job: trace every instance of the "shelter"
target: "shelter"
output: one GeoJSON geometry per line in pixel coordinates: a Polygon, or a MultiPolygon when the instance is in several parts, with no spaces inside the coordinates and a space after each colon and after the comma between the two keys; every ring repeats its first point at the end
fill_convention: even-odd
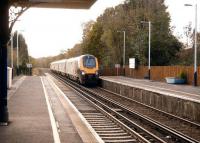
{"type": "Polygon", "coordinates": [[[10,0],[11,5],[16,6],[20,6],[24,7],[28,6],[35,7],[52,8],[65,8],[82,9],[87,9],[91,7],[92,5],[97,0],[10,0]]]}

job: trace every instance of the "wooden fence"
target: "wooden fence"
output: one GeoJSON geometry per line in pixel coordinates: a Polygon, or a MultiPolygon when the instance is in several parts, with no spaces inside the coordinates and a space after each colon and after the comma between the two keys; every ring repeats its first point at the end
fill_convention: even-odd
{"type": "MultiPolygon", "coordinates": [[[[151,66],[151,80],[160,81],[165,81],[165,77],[176,77],[180,75],[182,73],[180,72],[185,72],[187,76],[187,83],[189,84],[193,84],[193,79],[194,75],[193,66],[151,66]]],[[[141,79],[148,75],[148,67],[144,66],[140,66],[136,69],[129,69],[128,65],[127,67],[126,65],[125,71],[121,68],[118,69],[114,68],[105,67],[101,70],[101,74],[104,76],[111,76],[124,75],[124,71],[125,73],[125,76],[135,78],[139,78],[141,79]]],[[[199,66],[197,71],[198,77],[198,85],[200,85],[200,66],[199,66]]]]}

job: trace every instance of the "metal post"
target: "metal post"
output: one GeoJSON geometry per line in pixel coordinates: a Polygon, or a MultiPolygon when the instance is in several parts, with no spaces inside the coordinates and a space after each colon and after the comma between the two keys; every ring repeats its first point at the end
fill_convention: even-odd
{"type": "Polygon", "coordinates": [[[16,55],[17,59],[17,77],[19,74],[19,34],[17,30],[17,57],[16,55]]]}
{"type": "Polygon", "coordinates": [[[126,34],[125,36],[125,31],[123,31],[124,35],[124,56],[123,65],[124,77],[125,75],[125,55],[126,57],[125,50],[125,38],[126,34]]]}
{"type": "Polygon", "coordinates": [[[148,65],[148,77],[150,81],[151,77],[151,71],[150,73],[151,67],[151,59],[150,61],[151,55],[150,56],[151,50],[151,23],[149,20],[149,52],[148,56],[149,60],[148,65]]]}
{"type": "MultiPolygon", "coordinates": [[[[194,45],[194,74],[193,85],[196,86],[197,86],[197,77],[198,79],[197,74],[197,3],[196,1],[195,8],[195,30],[194,45]]],[[[185,4],[185,6],[194,6],[191,4],[185,4]]]]}
{"type": "Polygon", "coordinates": [[[195,6],[195,38],[194,53],[194,86],[197,86],[197,3],[195,6]]]}
{"type": "Polygon", "coordinates": [[[12,75],[12,80],[14,76],[13,71],[14,71],[13,66],[13,45],[14,47],[13,42],[13,33],[11,31],[11,61],[12,75]]]}
{"type": "MultiPolygon", "coordinates": [[[[30,53],[28,49],[28,57],[29,65],[30,65],[30,57],[29,53],[30,53]]],[[[30,66],[27,68],[29,68],[29,77],[31,74],[31,70],[30,72],[31,68],[30,66]]]]}
{"type": "Polygon", "coordinates": [[[11,67],[13,70],[13,34],[11,32],[11,67]]]}
{"type": "Polygon", "coordinates": [[[149,42],[148,55],[148,78],[150,81],[151,77],[151,70],[150,72],[151,68],[151,21],[147,22],[145,21],[141,21],[141,23],[146,23],[147,24],[148,22],[149,30],[149,42]]]}
{"type": "Polygon", "coordinates": [[[13,34],[11,32],[11,44],[10,55],[11,57],[10,56],[11,60],[11,68],[13,68],[13,34]]]}
{"type": "Polygon", "coordinates": [[[9,17],[9,1],[7,0],[0,0],[0,125],[7,125],[8,123],[8,116],[7,99],[7,44],[9,40],[9,29],[8,25],[9,17]]]}
{"type": "Polygon", "coordinates": [[[126,56],[125,51],[125,38],[126,34],[124,33],[127,31],[116,31],[119,32],[123,32],[124,34],[123,33],[124,37],[124,43],[123,41],[124,48],[124,52],[123,55],[124,53],[123,58],[123,67],[124,77],[125,75],[125,54],[126,56]]]}

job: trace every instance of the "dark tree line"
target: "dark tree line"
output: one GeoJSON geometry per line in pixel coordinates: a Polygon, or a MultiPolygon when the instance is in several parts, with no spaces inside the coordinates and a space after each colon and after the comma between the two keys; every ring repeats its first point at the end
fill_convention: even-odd
{"type": "MultiPolygon", "coordinates": [[[[19,72],[24,73],[26,73],[27,69],[27,65],[25,64],[29,63],[29,60],[28,47],[26,43],[25,39],[21,33],[19,33],[15,32],[13,36],[13,65],[14,71],[16,74],[17,68],[17,34],[18,36],[18,62],[19,72]]],[[[11,40],[10,43],[8,47],[8,66],[12,67],[11,66],[11,40]]]]}

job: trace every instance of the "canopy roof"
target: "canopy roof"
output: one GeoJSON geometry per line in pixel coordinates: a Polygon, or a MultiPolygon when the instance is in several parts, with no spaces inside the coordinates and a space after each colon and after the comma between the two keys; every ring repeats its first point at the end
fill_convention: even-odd
{"type": "Polygon", "coordinates": [[[51,8],[63,8],[80,9],[87,9],[91,7],[95,2],[97,0],[9,0],[11,5],[14,6],[27,6],[34,7],[51,8]]]}

